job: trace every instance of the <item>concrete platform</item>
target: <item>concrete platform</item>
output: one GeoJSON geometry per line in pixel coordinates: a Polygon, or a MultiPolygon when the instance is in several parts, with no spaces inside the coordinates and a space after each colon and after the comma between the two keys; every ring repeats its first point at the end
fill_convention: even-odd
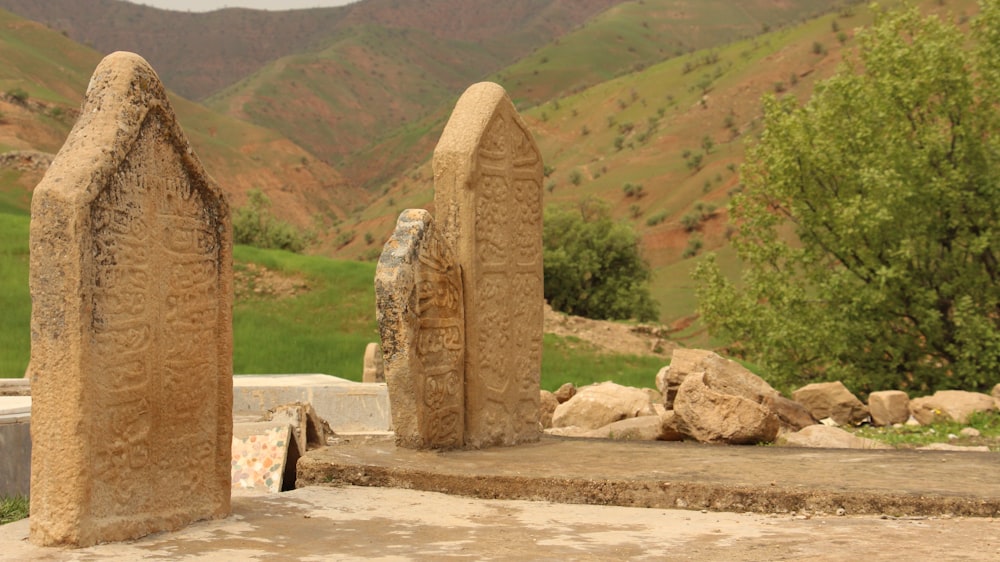
{"type": "Polygon", "coordinates": [[[306,402],[311,404],[318,415],[327,421],[336,433],[386,432],[392,427],[386,383],[360,383],[333,376],[320,374],[299,374],[295,375],[234,375],[234,398],[233,411],[236,416],[258,414],[279,405],[295,402],[306,402]]]}
{"type": "Polygon", "coordinates": [[[0,497],[7,497],[19,495],[28,495],[30,484],[30,458],[31,454],[30,415],[31,398],[27,396],[0,396],[0,497]]]}
{"type": "Polygon", "coordinates": [[[127,543],[101,545],[77,550],[36,547],[27,542],[29,523],[27,519],[0,527],[0,561],[95,561],[112,560],[243,561],[426,560],[627,560],[852,562],[862,560],[911,562],[915,560],[1000,560],[1000,520],[981,518],[890,518],[804,514],[764,515],[561,504],[504,500],[478,500],[415,490],[347,487],[311,487],[281,494],[233,497],[233,515],[226,520],[198,522],[178,532],[162,533],[127,543]]]}
{"type": "Polygon", "coordinates": [[[439,492],[477,498],[539,500],[566,503],[764,513],[787,513],[798,511],[899,516],[1000,516],[1000,453],[900,450],[857,450],[705,445],[695,443],[633,442],[545,437],[539,443],[477,451],[425,452],[396,448],[391,441],[358,440],[309,452],[299,461],[297,486],[328,484],[394,487],[439,492]]]}

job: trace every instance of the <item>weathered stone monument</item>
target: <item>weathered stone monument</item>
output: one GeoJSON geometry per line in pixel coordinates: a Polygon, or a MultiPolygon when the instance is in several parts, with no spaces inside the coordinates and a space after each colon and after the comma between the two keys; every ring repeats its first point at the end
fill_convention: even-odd
{"type": "Polygon", "coordinates": [[[385,383],[384,361],[381,347],[378,343],[370,342],[366,347],[363,359],[363,364],[362,383],[385,383]]]}
{"type": "Polygon", "coordinates": [[[376,279],[380,323],[393,418],[399,444],[413,447],[463,446],[476,448],[533,441],[539,438],[538,420],[543,308],[542,267],[542,159],[534,141],[503,89],[492,82],[472,85],[459,100],[434,153],[436,223],[425,211],[407,211],[400,217],[395,234],[385,246],[376,279]],[[446,325],[433,313],[434,323],[424,318],[424,302],[450,304],[446,325]],[[399,369],[416,363],[426,369],[456,374],[425,383],[413,368],[399,369]],[[420,416],[438,420],[433,428],[441,434],[429,438],[420,416]],[[426,277],[426,271],[455,271],[443,277],[426,277]],[[462,431],[453,434],[451,421],[455,419],[462,431]],[[435,389],[430,395],[420,388],[422,384],[435,389]],[[434,406],[421,396],[436,396],[434,406]],[[462,306],[450,305],[456,297],[462,306]],[[457,379],[458,390],[450,382],[457,379]]]}
{"type": "Polygon", "coordinates": [[[232,424],[232,267],[230,210],[222,192],[204,170],[177,123],[163,86],[151,67],[137,54],[115,53],[105,58],[93,74],[78,122],[33,196],[30,234],[32,314],[32,393],[31,542],[43,545],[85,545],[136,538],[152,532],[175,529],[199,519],[224,517],[229,513],[232,424]]]}
{"type": "Polygon", "coordinates": [[[394,429],[398,445],[410,448],[455,448],[464,445],[465,339],[461,276],[453,253],[437,230],[429,213],[425,210],[411,209],[403,212],[399,218],[395,232],[386,244],[378,264],[375,283],[377,308],[394,429]]]}

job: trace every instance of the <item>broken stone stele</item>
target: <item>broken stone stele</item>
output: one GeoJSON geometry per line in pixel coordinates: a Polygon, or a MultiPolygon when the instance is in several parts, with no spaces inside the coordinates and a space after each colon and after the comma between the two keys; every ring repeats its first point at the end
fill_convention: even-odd
{"type": "Polygon", "coordinates": [[[375,282],[377,309],[393,423],[397,444],[409,448],[455,448],[464,445],[464,361],[465,343],[461,277],[453,254],[437,230],[429,212],[412,208],[401,213],[394,232],[385,246],[377,266],[375,282]]]}
{"type": "Polygon", "coordinates": [[[454,250],[464,283],[465,337],[465,445],[474,448],[536,441],[540,434],[538,421],[543,318],[542,222],[542,189],[543,163],[537,145],[501,86],[485,82],[471,85],[459,99],[433,155],[436,219],[445,240],[454,250]]]}
{"type": "Polygon", "coordinates": [[[154,532],[176,529],[196,520],[229,515],[232,424],[232,267],[230,210],[220,187],[206,174],[177,123],[164,88],[152,68],[138,55],[118,52],[103,59],[91,79],[79,119],[33,196],[30,232],[31,351],[33,393],[30,539],[34,544],[82,546],[136,538],[154,532]]]}

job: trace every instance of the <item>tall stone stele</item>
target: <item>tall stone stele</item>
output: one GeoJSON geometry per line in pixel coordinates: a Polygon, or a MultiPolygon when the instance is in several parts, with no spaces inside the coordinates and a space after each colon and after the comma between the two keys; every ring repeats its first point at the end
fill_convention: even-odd
{"type": "Polygon", "coordinates": [[[446,243],[453,248],[464,284],[465,338],[465,446],[475,448],[537,441],[540,432],[538,422],[543,318],[542,219],[542,159],[536,143],[501,86],[487,82],[471,85],[460,98],[433,154],[436,220],[446,243]]]}
{"type": "Polygon", "coordinates": [[[542,160],[533,139],[502,88],[489,82],[471,86],[459,100],[434,154],[436,222],[425,210],[406,210],[400,216],[395,231],[383,249],[375,277],[377,310],[397,445],[412,448],[478,448],[536,441],[539,437],[539,412],[542,324],[542,160]]]}
{"type": "Polygon", "coordinates": [[[82,546],[136,538],[154,532],[176,529],[196,520],[229,515],[232,424],[232,278],[231,227],[228,204],[218,185],[206,174],[177,123],[165,91],[154,71],[141,57],[130,53],[112,53],[101,62],[91,80],[79,119],[32,198],[30,283],[33,305],[31,325],[32,441],[30,540],[35,544],[82,546]]]}

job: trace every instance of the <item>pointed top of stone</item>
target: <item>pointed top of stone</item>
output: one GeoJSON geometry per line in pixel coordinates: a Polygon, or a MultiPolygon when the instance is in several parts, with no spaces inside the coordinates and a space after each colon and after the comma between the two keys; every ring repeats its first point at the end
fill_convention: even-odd
{"type": "MultiPolygon", "coordinates": [[[[38,189],[52,192],[61,198],[83,197],[78,203],[86,203],[93,199],[118,169],[136,142],[145,123],[151,117],[157,122],[158,136],[165,138],[181,158],[190,175],[195,178],[209,178],[177,122],[165,88],[153,68],[140,56],[134,53],[119,51],[107,55],[96,68],[88,85],[80,116],[38,189]]],[[[211,190],[218,196],[221,192],[210,179],[211,190]]]]}

